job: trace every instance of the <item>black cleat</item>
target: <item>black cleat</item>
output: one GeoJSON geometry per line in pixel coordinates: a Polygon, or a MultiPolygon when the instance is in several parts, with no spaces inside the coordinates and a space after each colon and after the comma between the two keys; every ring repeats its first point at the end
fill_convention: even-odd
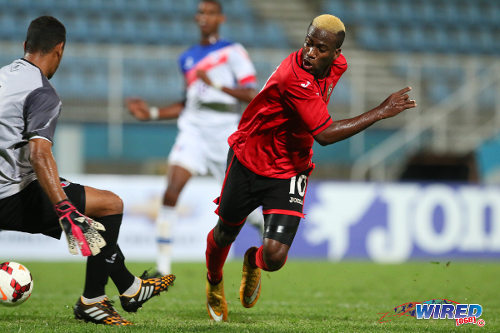
{"type": "Polygon", "coordinates": [[[73,308],[74,314],[76,319],[85,321],[86,322],[92,322],[96,324],[101,324],[115,326],[124,326],[133,325],[133,323],[125,319],[119,315],[112,305],[112,303],[107,297],[102,301],[89,304],[82,303],[81,296],[73,308]]]}
{"type": "Polygon", "coordinates": [[[130,312],[136,312],[148,300],[164,291],[167,291],[169,286],[173,285],[174,279],[175,281],[175,276],[171,274],[157,278],[153,278],[145,279],[141,281],[141,286],[135,295],[130,296],[122,295],[120,297],[120,301],[122,306],[125,311],[130,312]]]}

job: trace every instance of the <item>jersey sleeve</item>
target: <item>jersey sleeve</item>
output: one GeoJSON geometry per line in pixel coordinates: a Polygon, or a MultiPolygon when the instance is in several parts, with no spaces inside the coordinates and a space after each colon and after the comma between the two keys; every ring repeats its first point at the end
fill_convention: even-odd
{"type": "Polygon", "coordinates": [[[257,88],[257,81],[256,72],[253,64],[247,52],[244,47],[240,44],[235,44],[229,58],[229,62],[231,69],[235,76],[239,86],[253,88],[257,88]]]}
{"type": "Polygon", "coordinates": [[[41,137],[53,142],[54,133],[61,108],[61,103],[59,98],[52,87],[48,86],[46,86],[33,90],[27,97],[24,106],[25,131],[23,134],[23,138],[28,140],[37,137],[41,137]]]}
{"type": "Polygon", "coordinates": [[[286,106],[299,115],[308,131],[314,136],[316,135],[328,127],[333,121],[329,113],[326,105],[319,94],[314,88],[314,83],[304,80],[303,83],[296,81],[286,85],[284,88],[283,99],[286,106]]]}

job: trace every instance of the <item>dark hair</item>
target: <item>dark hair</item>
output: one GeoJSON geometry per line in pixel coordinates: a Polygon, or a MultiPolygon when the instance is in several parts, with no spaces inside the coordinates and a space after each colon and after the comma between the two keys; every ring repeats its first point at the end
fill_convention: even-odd
{"type": "Polygon", "coordinates": [[[345,31],[340,31],[335,34],[336,36],[336,46],[335,44],[336,49],[339,49],[342,45],[345,38],[345,31]]]}
{"type": "Polygon", "coordinates": [[[66,42],[66,30],[63,24],[55,18],[51,16],[42,16],[33,20],[28,27],[25,44],[25,52],[33,53],[37,52],[46,53],[50,52],[56,45],[62,42],[66,42]]]}
{"type": "Polygon", "coordinates": [[[215,0],[201,0],[200,3],[206,2],[207,3],[211,3],[217,6],[219,10],[219,11],[222,15],[223,11],[223,9],[222,5],[219,1],[215,0]]]}

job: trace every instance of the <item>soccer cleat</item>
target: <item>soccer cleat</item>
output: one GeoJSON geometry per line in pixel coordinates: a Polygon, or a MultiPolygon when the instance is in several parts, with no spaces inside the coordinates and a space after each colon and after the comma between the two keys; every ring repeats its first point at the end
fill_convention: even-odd
{"type": "Polygon", "coordinates": [[[147,301],[153,297],[160,294],[160,292],[167,291],[169,286],[172,286],[175,279],[175,276],[171,274],[158,278],[153,278],[145,279],[141,281],[141,286],[137,292],[133,296],[121,295],[120,300],[122,306],[125,311],[130,312],[136,312],[147,301]]]}
{"type": "Polygon", "coordinates": [[[261,270],[257,267],[255,268],[250,265],[248,257],[252,252],[257,251],[257,247],[251,247],[245,252],[242,273],[242,278],[240,288],[240,300],[242,304],[245,308],[250,308],[254,306],[259,298],[261,289],[261,270]]]}
{"type": "Polygon", "coordinates": [[[88,304],[83,303],[81,297],[74,306],[74,314],[76,319],[94,323],[115,326],[124,326],[133,325],[133,323],[125,319],[119,315],[112,305],[111,301],[107,298],[99,302],[88,304]]]}
{"type": "Polygon", "coordinates": [[[211,319],[217,322],[223,321],[227,321],[228,317],[228,308],[226,300],[224,293],[223,278],[219,283],[214,285],[210,283],[207,278],[206,286],[207,302],[207,310],[209,315],[211,319]]]}

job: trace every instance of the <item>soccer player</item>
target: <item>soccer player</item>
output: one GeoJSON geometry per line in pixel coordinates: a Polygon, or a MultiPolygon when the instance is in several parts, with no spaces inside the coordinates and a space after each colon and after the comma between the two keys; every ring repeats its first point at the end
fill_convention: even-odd
{"type": "Polygon", "coordinates": [[[62,58],[66,40],[66,28],[56,19],[49,16],[41,16],[30,23],[24,45],[24,57],[0,69],[0,229],[42,234],[59,239],[63,230],[66,235],[70,252],[77,255],[79,248],[82,255],[87,257],[85,284],[83,293],[74,307],[75,318],[100,324],[123,326],[132,323],[120,316],[111,304],[105,293],[105,286],[110,276],[120,293],[120,299],[123,309],[128,312],[135,312],[149,299],[168,289],[175,279],[174,275],[142,280],[134,275],[126,268],[123,255],[117,243],[123,211],[123,202],[114,193],[70,182],[59,177],[56,163],[51,150],[57,121],[61,110],[61,102],[55,90],[48,81],[55,73],[62,58]]]}
{"type": "MultiPolygon", "coordinates": [[[[150,275],[155,276],[171,273],[171,250],[172,246],[171,231],[178,219],[175,208],[180,194],[189,179],[196,174],[205,175],[209,170],[214,177],[222,183],[224,176],[228,149],[227,142],[228,136],[236,130],[241,114],[238,101],[250,102],[256,94],[256,75],[254,67],[246,51],[241,44],[230,42],[219,38],[219,27],[225,20],[220,2],[212,0],[202,0],[198,6],[198,12],[195,18],[201,34],[200,43],[190,48],[179,57],[179,65],[185,78],[186,90],[186,100],[178,102],[162,108],[151,107],[142,99],[128,99],[126,103],[129,110],[135,117],[141,120],[172,119],[178,117],[179,133],[168,158],[167,187],[163,196],[163,201],[156,221],[158,241],[157,272],[150,275]]],[[[260,213],[255,212],[248,218],[251,224],[262,227],[263,221],[260,213]]]]}
{"type": "Polygon", "coordinates": [[[260,295],[261,285],[261,270],[276,271],[284,265],[300,221],[304,216],[302,212],[308,177],[313,169],[312,156],[312,147],[314,140],[324,146],[347,138],[361,131],[380,120],[394,116],[417,105],[407,94],[409,87],[392,94],[376,108],[350,119],[332,121],[327,108],[332,91],[347,67],[346,58],[340,53],[345,34],[345,27],[339,18],[331,15],[320,15],[313,20],[308,29],[303,47],[287,57],[271,75],[265,86],[244,111],[237,131],[229,137],[228,165],[216,212],[219,216],[217,225],[208,233],[206,254],[207,276],[206,290],[207,296],[207,308],[210,318],[216,321],[227,321],[228,310],[223,288],[223,266],[232,243],[237,236],[245,221],[247,214],[259,206],[263,206],[264,222],[263,246],[250,248],[245,252],[240,290],[240,300],[243,306],[249,308],[255,305],[260,295]]]}

